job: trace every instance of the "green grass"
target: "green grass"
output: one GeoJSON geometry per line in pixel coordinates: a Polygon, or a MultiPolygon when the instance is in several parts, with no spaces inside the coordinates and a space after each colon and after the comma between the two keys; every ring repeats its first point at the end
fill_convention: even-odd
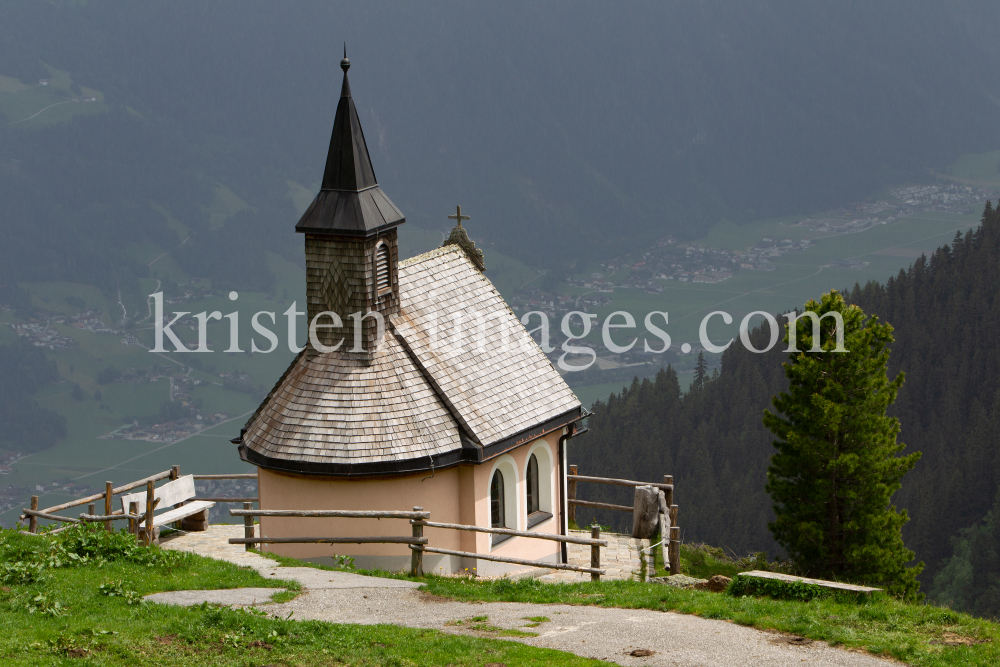
{"type": "MultiPolygon", "coordinates": [[[[250,569],[193,555],[184,555],[169,566],[114,562],[47,569],[42,581],[0,587],[0,663],[12,667],[65,664],[178,666],[309,665],[464,665],[479,667],[488,661],[513,665],[607,665],[570,654],[482,637],[456,636],[432,630],[402,628],[388,625],[363,626],[269,618],[255,610],[228,609],[206,604],[190,608],[141,602],[142,595],[160,591],[244,587],[299,587],[294,583],[266,579],[250,569]]],[[[11,549],[30,548],[51,538],[31,537],[0,532],[0,545],[9,557],[11,549]]],[[[532,636],[520,630],[516,635],[497,632],[484,624],[480,634],[500,636],[532,636]]]]}

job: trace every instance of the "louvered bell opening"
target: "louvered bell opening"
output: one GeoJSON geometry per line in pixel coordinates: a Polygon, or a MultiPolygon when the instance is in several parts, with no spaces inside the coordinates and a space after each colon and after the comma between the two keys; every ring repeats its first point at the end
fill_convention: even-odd
{"type": "Polygon", "coordinates": [[[376,248],[375,267],[375,281],[377,294],[381,294],[391,289],[391,277],[390,273],[389,248],[387,244],[381,244],[376,248]]]}

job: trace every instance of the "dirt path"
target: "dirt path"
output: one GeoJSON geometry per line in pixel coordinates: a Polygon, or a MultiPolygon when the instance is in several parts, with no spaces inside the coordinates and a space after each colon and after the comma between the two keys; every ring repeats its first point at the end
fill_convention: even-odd
{"type": "Polygon", "coordinates": [[[243,606],[254,605],[276,616],[344,623],[369,624],[388,623],[479,636],[500,636],[503,630],[518,629],[538,636],[507,638],[531,645],[556,649],[620,664],[695,667],[732,667],[742,665],[845,667],[887,667],[898,663],[813,642],[804,645],[787,642],[787,638],[726,622],[669,612],[555,604],[501,603],[470,603],[441,599],[422,592],[418,583],[306,568],[279,567],[275,562],[226,543],[228,537],[242,534],[242,526],[212,526],[209,531],[185,535],[164,541],[164,547],[197,553],[257,569],[264,577],[299,581],[305,592],[284,605],[267,603],[266,589],[238,589],[230,591],[181,591],[149,595],[151,601],[169,604],[199,604],[206,601],[243,606]],[[635,650],[653,651],[651,656],[632,657],[635,650]],[[545,617],[537,626],[529,627],[530,617],[545,617]]]}

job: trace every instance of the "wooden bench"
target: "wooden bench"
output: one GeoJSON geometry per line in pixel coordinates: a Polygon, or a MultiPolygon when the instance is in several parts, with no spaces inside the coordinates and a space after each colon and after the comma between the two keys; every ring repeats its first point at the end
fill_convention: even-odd
{"type": "MultiPolygon", "coordinates": [[[[216,503],[208,501],[190,501],[196,494],[193,475],[187,475],[154,489],[154,500],[158,502],[154,506],[154,512],[175,505],[180,505],[153,515],[153,533],[151,541],[157,541],[160,526],[180,521],[180,529],[187,531],[205,531],[208,526],[208,510],[216,503]]],[[[142,515],[146,512],[147,493],[145,491],[121,496],[123,510],[127,514],[132,503],[137,505],[136,513],[142,515]]],[[[145,530],[145,518],[139,522],[139,531],[145,530]]]]}
{"type": "Polygon", "coordinates": [[[790,583],[800,582],[819,586],[825,588],[856,593],[864,593],[868,594],[880,591],[883,589],[858,585],[814,579],[766,571],[748,571],[735,575],[741,577],[750,577],[775,580],[790,583]]]}

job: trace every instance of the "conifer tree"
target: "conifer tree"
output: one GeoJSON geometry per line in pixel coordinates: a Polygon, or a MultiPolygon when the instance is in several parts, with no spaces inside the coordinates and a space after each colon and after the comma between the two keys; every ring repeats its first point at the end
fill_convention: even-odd
{"type": "Polygon", "coordinates": [[[899,420],[885,415],[905,377],[900,373],[892,380],[886,375],[893,328],[874,317],[867,319],[859,307],[846,304],[840,293],[833,291],[805,304],[805,311],[819,315],[820,351],[813,352],[814,321],[806,314],[795,322],[797,349],[784,365],[790,388],[772,398],[776,413],[765,410],[764,424],[776,436],[766,489],[772,498],[776,519],[768,525],[775,538],[805,575],[871,584],[908,599],[919,598],[917,577],[924,564],[905,566],[915,556],[903,543],[901,529],[908,519],[905,510],[899,513],[890,501],[904,474],[913,468],[921,453],[897,456],[906,446],[897,442],[899,420]],[[836,352],[838,332],[847,352],[836,352]],[[844,326],[842,332],[833,314],[839,314],[844,326]]]}
{"type": "Polygon", "coordinates": [[[692,385],[693,388],[701,389],[703,388],[708,375],[707,366],[704,356],[704,352],[700,350],[695,369],[695,374],[692,385]]]}

